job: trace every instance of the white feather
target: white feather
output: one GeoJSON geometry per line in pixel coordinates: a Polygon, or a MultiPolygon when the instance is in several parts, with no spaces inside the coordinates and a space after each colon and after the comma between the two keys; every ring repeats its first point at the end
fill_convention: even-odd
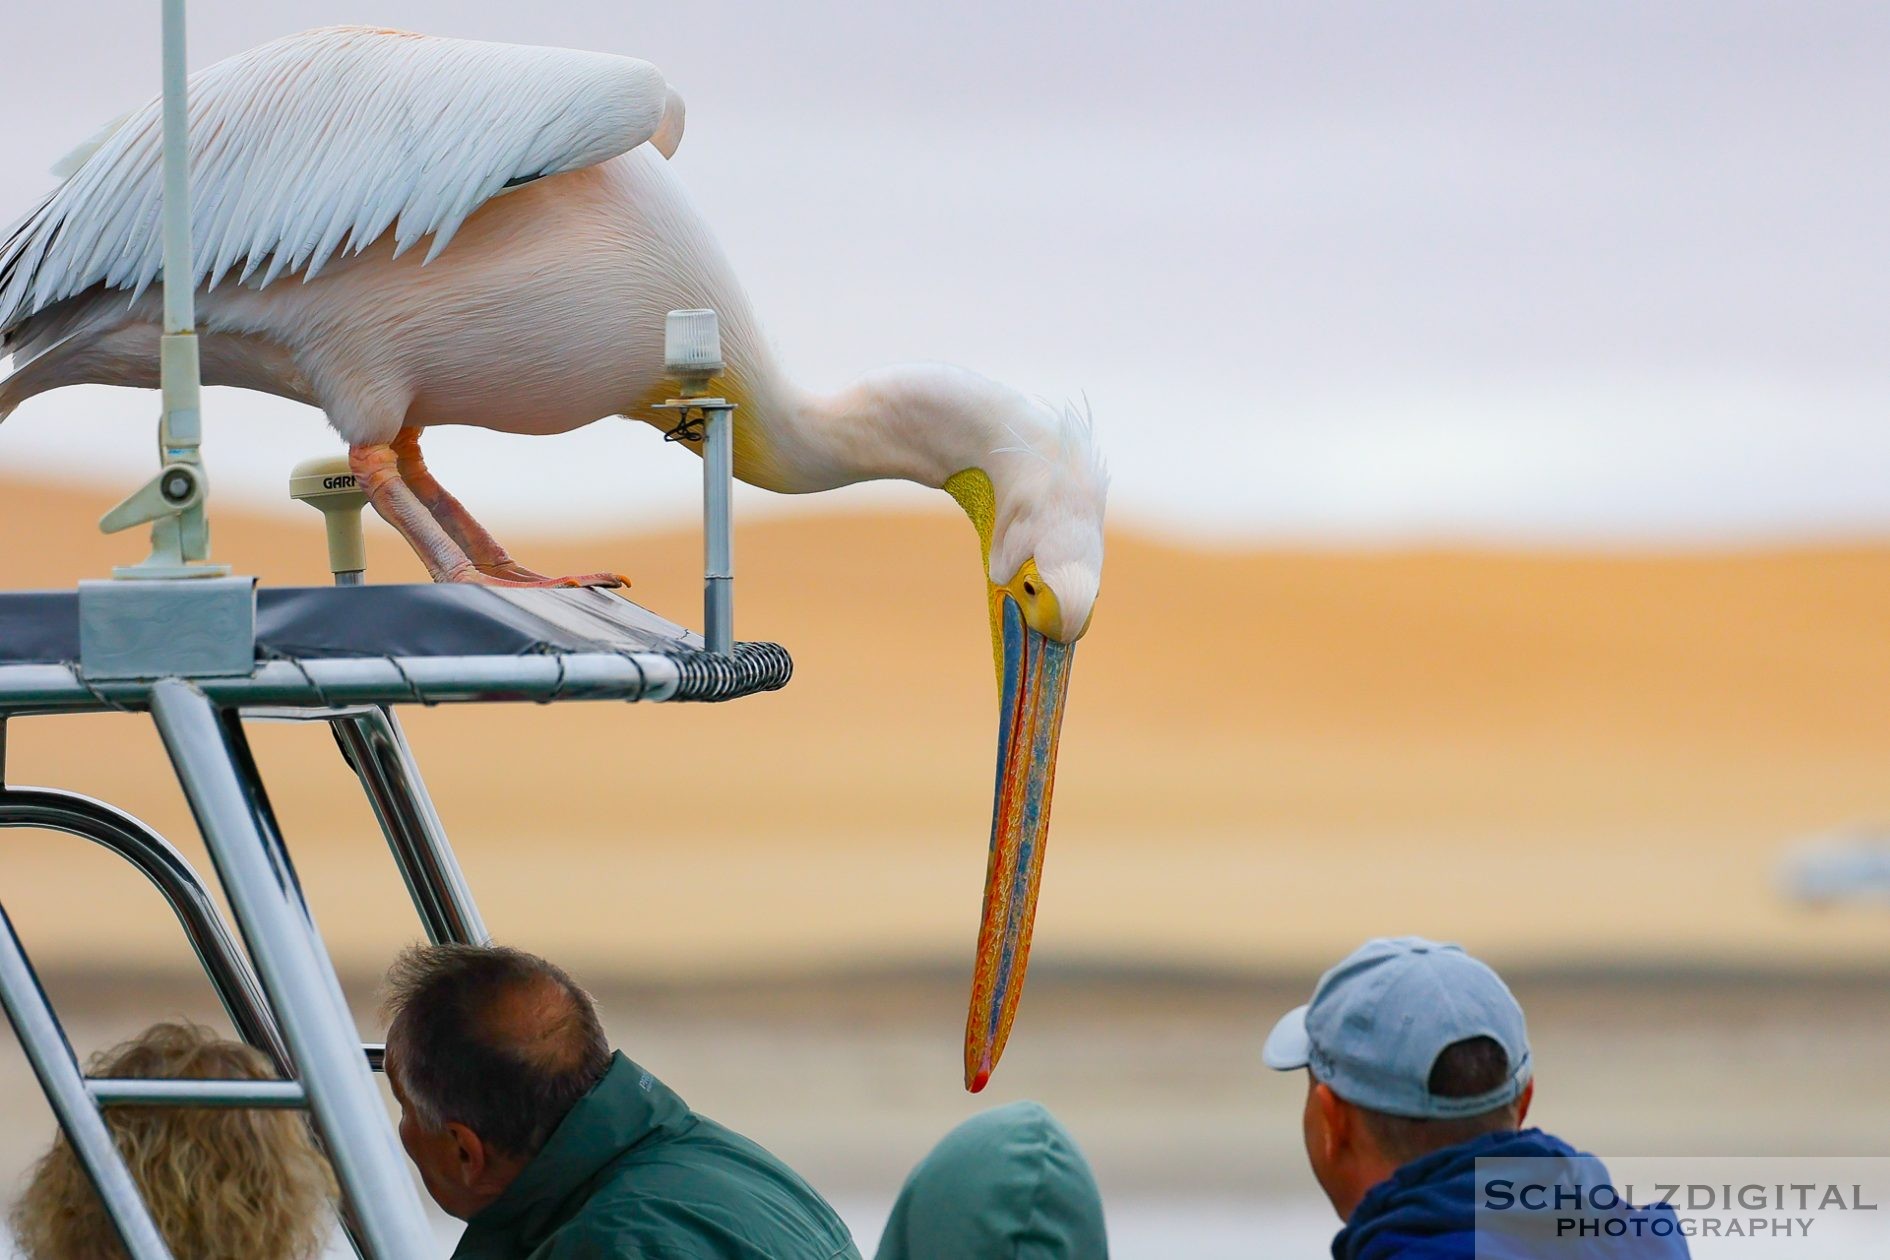
{"type": "Polygon", "coordinates": [[[663,118],[651,140],[655,148],[667,159],[673,158],[680,144],[684,131],[686,111],[683,99],[673,87],[668,90],[666,109],[663,118]]]}
{"type": "MultiPolygon", "coordinates": [[[[446,248],[465,219],[508,185],[594,165],[651,140],[669,112],[679,131],[679,107],[656,68],[640,60],[590,52],[475,42],[345,26],[308,32],[268,43],[200,71],[190,81],[195,281],[213,287],[227,278],[262,287],[289,275],[314,276],[340,250],[359,253],[391,230],[401,253],[429,238],[428,262],[446,248]]],[[[139,294],[160,276],[160,113],[155,100],[94,136],[59,165],[67,181],[0,241],[0,331],[98,285],[139,294]]]]}
{"type": "Polygon", "coordinates": [[[55,179],[63,181],[75,173],[131,117],[131,113],[124,113],[105,124],[85,140],[53,164],[49,172],[55,179]]]}

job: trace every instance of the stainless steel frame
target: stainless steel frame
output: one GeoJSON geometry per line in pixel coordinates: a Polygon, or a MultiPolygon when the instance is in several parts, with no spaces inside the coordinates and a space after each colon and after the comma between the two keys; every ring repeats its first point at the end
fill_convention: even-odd
{"type": "Polygon", "coordinates": [[[197,872],[170,843],[139,820],[102,802],[74,793],[54,790],[0,788],[0,829],[29,828],[58,831],[91,840],[128,861],[153,883],[175,914],[240,1038],[267,1053],[284,1077],[291,1075],[291,1062],[259,985],[197,872]]]}
{"type": "Polygon", "coordinates": [[[331,692],[372,694],[400,676],[400,698],[525,698],[547,683],[562,696],[648,696],[669,661],[611,657],[608,670],[542,668],[542,661],[478,658],[478,666],[458,673],[378,659],[366,670],[335,669],[355,661],[324,661],[293,667],[297,681],[259,677],[246,689],[228,678],[115,684],[109,697],[71,669],[51,667],[87,697],[82,701],[38,666],[0,666],[0,773],[4,770],[6,718],[14,713],[107,707],[146,708],[152,713],[228,894],[255,968],[246,960],[196,869],[158,833],[122,810],[74,792],[0,786],[0,829],[30,827],[77,835],[116,853],[145,875],[170,905],[240,1037],[268,1053],[286,1078],[279,1082],[86,1080],[4,911],[0,908],[0,996],[59,1119],[98,1186],[134,1260],[166,1260],[167,1255],[103,1126],[100,1109],[120,1105],[310,1108],[344,1190],[343,1221],[358,1253],[379,1260],[427,1255],[432,1239],[368,1073],[382,1068],[384,1047],[360,1043],[249,751],[242,720],[324,721],[363,786],[430,941],[481,943],[490,938],[394,712],[382,703],[333,705],[331,692]],[[331,700],[325,707],[236,706],[232,700],[257,696],[272,700],[331,700]]]}
{"type": "MultiPolygon", "coordinates": [[[[675,696],[683,680],[676,658],[658,653],[597,653],[517,656],[429,657],[360,657],[260,662],[249,675],[195,678],[192,683],[209,699],[222,707],[334,707],[370,704],[474,702],[478,701],[667,700],[675,696]]],[[[67,665],[0,665],[0,709],[16,714],[149,708],[153,682],[145,680],[103,682],[85,679],[77,668],[67,665]]]]}
{"type": "Polygon", "coordinates": [[[394,713],[388,708],[368,706],[325,715],[343,754],[363,784],[429,939],[434,943],[486,943],[491,939],[394,713]]]}
{"type": "Polygon", "coordinates": [[[223,712],[199,689],[184,680],[166,679],[150,687],[150,710],[203,835],[307,1093],[309,1104],[346,1199],[355,1212],[371,1256],[388,1258],[423,1256],[432,1238],[403,1156],[391,1132],[337,978],[323,946],[259,780],[237,714],[223,712]]]}
{"type": "Polygon", "coordinates": [[[718,398],[693,400],[705,415],[703,450],[705,575],[704,614],[704,640],[708,652],[725,655],[733,653],[733,563],[732,510],[733,457],[733,406],[718,398]]]}
{"type": "Polygon", "coordinates": [[[91,1094],[100,1106],[185,1106],[205,1108],[257,1108],[302,1109],[309,1105],[306,1093],[299,1082],[289,1081],[126,1079],[91,1078],[88,1083],[91,1094]]]}
{"type": "Polygon", "coordinates": [[[69,1044],[4,909],[0,907],[0,999],[63,1131],[101,1198],[131,1260],[171,1260],[171,1255],[118,1151],[69,1044]]]}

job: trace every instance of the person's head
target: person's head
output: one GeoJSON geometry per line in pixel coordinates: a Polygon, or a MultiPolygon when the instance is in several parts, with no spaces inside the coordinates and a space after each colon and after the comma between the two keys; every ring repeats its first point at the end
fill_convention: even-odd
{"type": "Polygon", "coordinates": [[[1455,946],[1408,937],[1371,940],[1322,977],[1309,1004],[1284,1015],[1267,1040],[1263,1061],[1275,1070],[1306,1070],[1309,1082],[1302,1123],[1307,1154],[1316,1178],[1341,1218],[1348,1218],[1369,1189],[1412,1160],[1486,1134],[1515,1131],[1523,1124],[1533,1096],[1532,1066],[1523,1011],[1497,973],[1455,946]]]}
{"type": "MultiPolygon", "coordinates": [[[[278,1110],[128,1107],[107,1110],[107,1125],[172,1254],[197,1260],[311,1260],[320,1254],[333,1224],[334,1176],[317,1148],[303,1112],[278,1110]]],[[[26,1260],[122,1260],[124,1252],[95,1190],[62,1134],[36,1166],[8,1221],[26,1260]]],[[[251,1047],[218,1038],[210,1030],[188,1023],[161,1023],[91,1060],[91,1074],[115,1078],[272,1080],[278,1077],[267,1058],[251,1047]]]]}
{"type": "Polygon", "coordinates": [[[955,1127],[915,1168],[900,1191],[874,1260],[1106,1260],[1107,1247],[1101,1198],[1088,1165],[1071,1136],[1042,1105],[1033,1102],[1019,1102],[981,1113],[955,1127]]]}
{"type": "Polygon", "coordinates": [[[430,1194],[447,1213],[465,1220],[499,1197],[542,1147],[565,1116],[608,1072],[612,1056],[591,997],[562,969],[527,952],[496,946],[439,945],[409,948],[396,960],[386,979],[387,1077],[401,1110],[400,1137],[430,1194]]]}

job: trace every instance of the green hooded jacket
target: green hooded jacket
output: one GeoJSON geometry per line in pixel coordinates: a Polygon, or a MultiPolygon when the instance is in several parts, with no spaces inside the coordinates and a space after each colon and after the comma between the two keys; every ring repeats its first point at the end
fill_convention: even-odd
{"type": "Polygon", "coordinates": [[[959,1125],[912,1171],[900,1192],[876,1254],[876,1260],[1106,1260],[1108,1252],[1101,1199],[1090,1168],[1069,1134],[1040,1103],[1020,1102],[989,1110],[959,1125]]]}
{"type": "Polygon", "coordinates": [[[470,1220],[452,1260],[860,1260],[848,1229],[821,1196],[789,1168],[757,1144],[692,1111],[679,1096],[619,1052],[603,1080],[574,1107],[506,1192],[470,1220]]]}

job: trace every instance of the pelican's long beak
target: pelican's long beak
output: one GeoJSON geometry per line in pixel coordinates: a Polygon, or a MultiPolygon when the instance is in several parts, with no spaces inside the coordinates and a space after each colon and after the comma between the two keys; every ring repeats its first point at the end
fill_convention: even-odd
{"type": "Polygon", "coordinates": [[[973,1093],[982,1090],[1001,1056],[1012,1027],[1025,976],[1048,828],[1056,757],[1074,645],[1054,640],[1027,625],[1017,601],[999,587],[992,594],[993,629],[1000,648],[1000,719],[994,807],[983,908],[965,1042],[966,1087],[973,1093]]]}

